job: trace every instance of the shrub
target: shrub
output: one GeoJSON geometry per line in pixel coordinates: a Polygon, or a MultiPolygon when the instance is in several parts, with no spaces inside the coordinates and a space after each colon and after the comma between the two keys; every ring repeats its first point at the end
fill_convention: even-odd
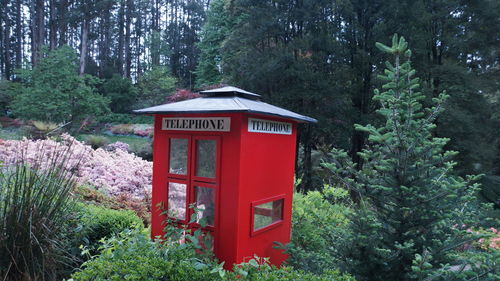
{"type": "Polygon", "coordinates": [[[63,133],[61,143],[51,140],[42,140],[34,141],[26,140],[18,141],[12,140],[0,142],[0,160],[9,165],[16,162],[19,148],[26,145],[28,156],[27,160],[30,164],[34,160],[33,156],[39,151],[41,145],[44,147],[44,155],[49,156],[57,151],[66,149],[68,143],[72,143],[71,150],[73,151],[72,155],[78,155],[78,157],[69,157],[67,166],[71,167],[71,163],[76,162],[81,162],[75,174],[79,183],[88,183],[112,196],[117,196],[121,194],[125,194],[131,198],[142,199],[149,196],[151,192],[152,163],[144,160],[132,154],[119,150],[112,152],[106,151],[102,149],[93,150],[89,147],[77,141],[72,137],[63,133]]]}
{"type": "Polygon", "coordinates": [[[90,135],[85,138],[85,142],[89,145],[94,149],[100,148],[103,147],[108,144],[109,140],[106,137],[97,135],[90,135]]]}
{"type": "Polygon", "coordinates": [[[110,130],[113,134],[124,135],[133,134],[133,124],[119,124],[111,127],[110,130]]]}
{"type": "Polygon", "coordinates": [[[121,113],[108,113],[108,114],[101,116],[97,117],[97,121],[101,123],[112,123],[116,124],[133,123],[134,117],[135,116],[131,114],[121,113]]]}
{"type": "Polygon", "coordinates": [[[42,52],[40,61],[30,70],[26,69],[19,72],[15,77],[25,81],[19,93],[13,97],[10,107],[15,115],[26,120],[33,120],[51,121],[59,123],[73,122],[68,126],[75,126],[75,124],[89,116],[98,116],[107,113],[109,110],[108,106],[109,100],[96,92],[95,87],[98,81],[98,79],[89,75],[80,76],[76,70],[77,58],[76,52],[70,46],[64,46],[55,50],[49,51],[45,48],[42,52]]]}
{"type": "Polygon", "coordinates": [[[135,230],[133,231],[126,231],[105,241],[101,248],[102,251],[100,255],[85,263],[82,271],[73,274],[72,278],[75,280],[218,280],[217,276],[209,271],[211,267],[202,261],[196,258],[196,254],[193,248],[179,245],[173,245],[167,246],[152,241],[144,231],[135,230]]]}
{"type": "Polygon", "coordinates": [[[75,181],[72,174],[79,162],[71,162],[67,160],[78,155],[71,155],[72,152],[69,145],[62,150],[55,151],[47,156],[44,152],[44,146],[38,146],[37,154],[30,154],[25,142],[25,146],[19,148],[15,165],[0,167],[0,280],[31,280],[56,279],[58,269],[66,262],[67,256],[63,244],[65,230],[63,225],[70,217],[73,204],[70,195],[75,185],[75,181]],[[46,162],[40,162],[41,158],[46,162]]]}
{"type": "Polygon", "coordinates": [[[110,128],[111,133],[121,135],[135,135],[145,137],[152,136],[153,134],[153,129],[152,125],[146,124],[117,124],[119,125],[115,125],[110,128]]]}
{"type": "Polygon", "coordinates": [[[104,238],[109,238],[127,229],[141,229],[144,227],[141,219],[133,212],[129,210],[116,210],[105,207],[90,204],[80,203],[77,206],[76,225],[76,230],[73,236],[73,245],[78,246],[83,245],[87,247],[91,254],[96,254],[99,245],[99,241],[104,238]]]}
{"type": "Polygon", "coordinates": [[[94,187],[87,185],[81,185],[75,190],[75,194],[78,199],[83,202],[89,203],[116,210],[130,210],[134,211],[137,216],[142,219],[142,220],[145,225],[149,225],[150,219],[150,211],[151,201],[149,196],[142,199],[139,199],[128,196],[125,194],[119,195],[115,197],[111,197],[103,192],[94,188],[94,187]]]}
{"type": "Polygon", "coordinates": [[[279,268],[270,265],[265,258],[255,257],[248,262],[235,265],[232,272],[224,279],[229,280],[244,280],[267,281],[275,280],[286,281],[286,280],[293,281],[297,280],[318,281],[354,281],[354,278],[346,274],[342,274],[337,270],[325,270],[324,274],[318,275],[299,270],[295,270],[291,267],[283,267],[279,268]]]}
{"type": "Polygon", "coordinates": [[[347,275],[343,275],[336,271],[328,271],[321,276],[294,270],[288,266],[280,269],[261,261],[265,259],[254,258],[247,263],[234,266],[234,272],[227,271],[222,268],[222,264],[217,264],[215,261],[200,257],[196,252],[192,244],[162,244],[151,241],[144,231],[135,230],[133,231],[126,231],[117,236],[106,240],[101,248],[101,254],[93,259],[85,263],[82,270],[72,275],[73,280],[162,280],[183,281],[188,280],[192,281],[227,280],[275,280],[304,280],[317,281],[321,280],[344,281],[350,281],[355,279],[347,275]]]}
{"type": "Polygon", "coordinates": [[[113,143],[112,143],[105,146],[104,149],[107,151],[112,151],[121,150],[127,152],[131,149],[130,148],[128,144],[123,142],[118,141],[113,143]]]}
{"type": "Polygon", "coordinates": [[[292,231],[291,242],[287,245],[283,247],[289,255],[287,262],[295,268],[319,274],[326,270],[336,268],[337,247],[331,246],[338,244],[347,231],[348,223],[347,215],[351,212],[348,193],[345,189],[337,188],[326,185],[322,191],[311,191],[306,194],[298,193],[294,194],[292,221],[292,231]]]}
{"type": "Polygon", "coordinates": [[[153,159],[153,148],[152,143],[151,141],[147,143],[139,146],[134,147],[134,149],[132,152],[137,156],[143,159],[148,161],[152,161],[153,159]]]}

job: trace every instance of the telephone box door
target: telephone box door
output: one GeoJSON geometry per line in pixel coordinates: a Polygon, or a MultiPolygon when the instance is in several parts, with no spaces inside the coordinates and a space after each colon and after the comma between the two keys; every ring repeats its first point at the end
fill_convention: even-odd
{"type": "Polygon", "coordinates": [[[169,217],[177,221],[177,223],[187,225],[191,229],[197,229],[201,226],[198,223],[200,219],[204,219],[207,225],[203,230],[211,232],[213,238],[218,219],[218,206],[220,173],[219,169],[221,148],[219,136],[178,135],[173,134],[169,136],[168,145],[167,196],[168,196],[167,205],[169,217]],[[198,211],[197,217],[194,223],[189,223],[194,212],[190,206],[195,207],[198,211]]]}

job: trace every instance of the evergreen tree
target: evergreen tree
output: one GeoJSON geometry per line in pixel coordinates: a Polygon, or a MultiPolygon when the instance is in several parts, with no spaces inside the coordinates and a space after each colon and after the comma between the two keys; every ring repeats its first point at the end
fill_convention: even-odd
{"type": "Polygon", "coordinates": [[[204,85],[208,85],[221,84],[223,77],[221,72],[222,54],[221,49],[224,41],[228,36],[232,26],[231,18],[226,7],[230,3],[226,0],[216,0],[211,2],[209,10],[207,12],[207,20],[202,29],[202,39],[199,43],[200,55],[198,64],[196,68],[196,87],[201,87],[204,85]]]}
{"type": "MultiPolygon", "coordinates": [[[[379,43],[375,45],[382,51],[394,56],[394,63],[387,62],[384,74],[378,77],[386,83],[382,87],[382,91],[375,90],[373,99],[381,104],[377,111],[386,122],[380,127],[356,125],[356,129],[367,133],[369,145],[359,153],[365,164],[359,171],[353,162],[347,159],[345,151],[332,150],[332,156],[345,164],[333,163],[323,165],[329,169],[349,188],[358,192],[362,200],[361,205],[352,218],[352,226],[353,236],[349,238],[344,258],[347,268],[361,280],[408,280],[421,278],[420,262],[427,272],[451,261],[452,251],[469,239],[463,229],[477,223],[478,206],[474,202],[478,184],[471,183],[477,180],[479,176],[469,176],[465,179],[452,175],[455,164],[451,159],[457,153],[443,149],[449,139],[433,137],[434,121],[443,109],[442,104],[448,96],[443,92],[433,99],[433,107],[424,108],[420,102],[426,98],[419,90],[419,79],[414,77],[415,71],[410,64],[411,53],[403,37],[399,38],[395,35],[391,47],[379,43]]],[[[477,264],[468,264],[473,269],[481,266],[477,264]]],[[[469,274],[475,274],[475,270],[470,270],[469,274]]]]}

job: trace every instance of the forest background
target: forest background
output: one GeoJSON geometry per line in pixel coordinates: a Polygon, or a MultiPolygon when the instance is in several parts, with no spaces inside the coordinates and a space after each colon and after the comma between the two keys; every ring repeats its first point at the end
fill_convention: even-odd
{"type": "Polygon", "coordinates": [[[109,122],[133,118],[127,115],[134,109],[166,102],[173,93],[190,93],[215,85],[228,84],[261,94],[265,101],[319,119],[318,124],[304,125],[299,131],[297,174],[302,180],[298,188],[304,190],[320,188],[326,176],[318,163],[327,158],[332,147],[345,149],[359,168],[364,164],[358,154],[367,142],[366,133],[354,130],[353,124],[376,124],[380,121],[375,112],[378,106],[372,99],[374,89],[382,84],[376,77],[383,69],[384,55],[375,48],[375,41],[388,41],[395,32],[407,38],[413,52],[413,64],[429,102],[445,89],[449,95],[443,114],[436,120],[435,136],[451,138],[445,149],[459,151],[457,174],[483,174],[481,196],[499,207],[500,164],[499,50],[500,2],[492,0],[466,1],[434,1],[300,0],[290,1],[268,0],[59,0],[2,0],[0,6],[0,116],[64,123],[72,122],[71,128],[80,128],[83,121],[109,122]]]}

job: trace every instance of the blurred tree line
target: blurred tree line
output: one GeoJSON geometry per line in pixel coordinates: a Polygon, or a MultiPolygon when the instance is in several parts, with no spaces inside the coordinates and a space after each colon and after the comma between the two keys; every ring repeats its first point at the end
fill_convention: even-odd
{"type": "Polygon", "coordinates": [[[78,120],[90,113],[104,115],[126,113],[132,109],[165,102],[165,97],[180,87],[195,90],[214,84],[230,84],[264,95],[264,100],[319,119],[318,125],[304,125],[299,132],[297,172],[302,179],[301,190],[320,188],[324,173],[319,164],[333,146],[347,150],[355,163],[361,168],[364,162],[357,154],[367,142],[365,133],[353,130],[353,124],[375,124],[379,119],[374,113],[378,106],[372,101],[373,89],[382,84],[375,76],[383,70],[383,57],[375,48],[375,41],[384,41],[397,33],[407,38],[414,52],[414,66],[422,80],[422,90],[429,100],[445,89],[450,96],[445,105],[447,109],[437,120],[436,136],[451,138],[446,148],[460,152],[458,174],[485,173],[483,195],[498,205],[500,180],[499,157],[500,145],[499,76],[499,25],[500,2],[492,0],[467,1],[459,0],[440,1],[417,0],[388,1],[348,0],[332,1],[318,0],[125,0],[3,0],[0,5],[0,102],[3,111],[25,118],[48,119],[59,121],[78,120]],[[52,100],[63,97],[66,104],[49,103],[52,109],[30,114],[30,109],[44,108],[45,98],[52,100]]]}

